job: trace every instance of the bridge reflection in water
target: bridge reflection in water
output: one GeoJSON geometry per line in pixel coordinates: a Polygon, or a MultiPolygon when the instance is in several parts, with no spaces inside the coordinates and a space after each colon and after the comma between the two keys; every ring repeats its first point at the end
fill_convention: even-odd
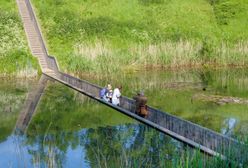
{"type": "Polygon", "coordinates": [[[17,120],[15,130],[16,133],[24,133],[30,122],[34,113],[35,113],[36,109],[37,106],[44,91],[47,83],[47,81],[50,79],[46,76],[44,75],[43,74],[39,80],[38,84],[34,89],[29,92],[26,99],[22,109],[17,120]]]}
{"type": "Polygon", "coordinates": [[[16,132],[24,133],[32,117],[35,112],[37,106],[46,86],[47,80],[55,80],[68,86],[88,96],[93,99],[110,107],[141,122],[158,130],[188,145],[199,149],[207,154],[220,156],[225,159],[231,155],[233,160],[243,163],[247,161],[247,146],[241,143],[236,140],[223,135],[188,121],[184,120],[172,115],[154,108],[148,107],[149,112],[149,116],[147,118],[143,118],[135,114],[135,101],[126,97],[121,97],[121,102],[120,106],[116,106],[99,98],[98,95],[101,87],[95,85],[83,80],[78,79],[72,76],[60,72],[56,72],[56,75],[52,76],[42,75],[39,81],[39,85],[37,87],[33,92],[28,94],[26,101],[16,124],[16,132]]]}
{"type": "Polygon", "coordinates": [[[203,152],[208,154],[222,157],[224,159],[231,155],[232,160],[240,162],[247,162],[248,154],[248,146],[236,140],[213,131],[188,121],[184,120],[172,115],[154,108],[148,106],[149,115],[147,118],[143,118],[135,114],[135,101],[126,97],[122,97],[120,106],[116,106],[103,100],[99,98],[98,94],[101,88],[99,86],[92,84],[88,82],[60,72],[58,72],[52,78],[82,93],[110,107],[131,117],[156,129],[172,137],[193,147],[198,148],[203,152]]]}
{"type": "Polygon", "coordinates": [[[27,37],[32,54],[38,58],[43,74],[38,88],[34,95],[28,95],[27,101],[15,127],[21,131],[25,131],[38,103],[46,84],[47,78],[49,77],[82,93],[110,107],[152,127],[168,135],[193,147],[198,148],[202,151],[208,154],[218,156],[229,159],[248,164],[248,147],[234,139],[228,137],[188,121],[179,118],[151,107],[148,108],[149,112],[149,116],[146,119],[139,116],[134,113],[135,105],[134,100],[122,96],[120,106],[115,106],[100,99],[98,96],[99,90],[102,88],[88,82],[60,72],[58,66],[54,57],[49,56],[36,18],[31,4],[29,0],[17,0],[17,3],[27,37]]]}

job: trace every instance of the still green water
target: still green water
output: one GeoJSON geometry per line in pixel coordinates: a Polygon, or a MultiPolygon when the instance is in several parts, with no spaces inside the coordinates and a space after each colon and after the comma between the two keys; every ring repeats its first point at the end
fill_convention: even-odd
{"type": "MultiPolygon", "coordinates": [[[[122,114],[100,104],[56,82],[49,81],[38,105],[36,112],[32,117],[24,134],[17,134],[14,132],[15,124],[23,107],[27,93],[33,91],[39,80],[13,80],[1,79],[0,90],[0,165],[14,167],[135,167],[163,167],[167,166],[172,167],[182,158],[188,153],[195,155],[197,151],[189,149],[183,144],[122,114]]],[[[122,94],[131,97],[135,94],[137,90],[143,90],[148,98],[148,104],[162,110],[219,132],[228,136],[237,137],[248,136],[248,105],[244,104],[232,104],[234,103],[220,104],[209,101],[201,101],[194,98],[199,94],[229,96],[248,99],[248,90],[247,86],[248,80],[248,70],[242,69],[235,69],[233,70],[199,70],[168,72],[155,71],[151,72],[142,72],[128,73],[116,76],[116,75],[100,79],[89,77],[88,80],[103,86],[110,82],[114,88],[121,84],[123,87],[122,94]]]]}
{"type": "Polygon", "coordinates": [[[129,97],[132,97],[139,90],[143,90],[148,98],[148,104],[169,113],[180,117],[229,136],[234,137],[244,135],[248,135],[248,104],[230,103],[221,104],[213,101],[201,101],[197,99],[198,95],[217,96],[240,98],[244,100],[248,100],[248,69],[220,69],[218,70],[195,70],[167,72],[163,72],[159,71],[155,72],[141,72],[125,74],[103,80],[88,78],[88,80],[97,83],[102,86],[106,85],[106,83],[111,83],[115,86],[122,85],[124,88],[122,92],[129,97]]]}

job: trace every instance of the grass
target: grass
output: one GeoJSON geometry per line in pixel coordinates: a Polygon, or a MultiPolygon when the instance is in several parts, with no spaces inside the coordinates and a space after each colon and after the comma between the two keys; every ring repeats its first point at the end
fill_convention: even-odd
{"type": "Polygon", "coordinates": [[[11,75],[20,77],[37,76],[38,63],[36,59],[32,56],[28,48],[28,45],[25,36],[21,21],[18,15],[18,10],[16,6],[15,1],[9,1],[5,0],[0,2],[0,44],[1,42],[0,49],[0,76],[4,76],[11,75]]]}
{"type": "Polygon", "coordinates": [[[224,0],[220,1],[208,0],[177,0],[173,1],[169,0],[122,0],[109,1],[105,0],[96,2],[75,0],[69,1],[55,1],[49,0],[43,1],[33,0],[34,5],[42,26],[44,34],[47,40],[50,53],[58,58],[59,64],[63,71],[67,72],[76,73],[91,72],[100,74],[103,72],[107,74],[118,71],[122,72],[128,70],[143,69],[147,67],[152,68],[168,68],[185,66],[190,67],[199,66],[210,64],[217,66],[242,65],[246,65],[248,52],[247,50],[248,32],[246,26],[248,23],[246,17],[248,13],[248,3],[244,0],[224,0]]]}

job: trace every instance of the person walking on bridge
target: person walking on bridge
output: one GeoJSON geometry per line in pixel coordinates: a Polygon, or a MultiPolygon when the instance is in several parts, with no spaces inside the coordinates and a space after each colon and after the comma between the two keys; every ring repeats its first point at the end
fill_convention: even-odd
{"type": "Polygon", "coordinates": [[[113,92],[111,88],[106,95],[107,101],[111,103],[112,103],[112,100],[113,92]]]}
{"type": "Polygon", "coordinates": [[[107,96],[108,93],[112,88],[111,84],[108,84],[108,85],[100,90],[99,95],[100,98],[106,101],[110,101],[109,100],[107,96]]]}
{"type": "Polygon", "coordinates": [[[122,86],[118,86],[120,87],[115,88],[113,92],[112,99],[112,104],[119,106],[120,106],[120,102],[121,92],[122,86]]]}
{"type": "Polygon", "coordinates": [[[145,118],[148,116],[147,103],[147,98],[144,94],[144,92],[140,91],[142,92],[138,92],[137,95],[132,98],[135,100],[136,107],[135,108],[135,113],[145,118]]]}

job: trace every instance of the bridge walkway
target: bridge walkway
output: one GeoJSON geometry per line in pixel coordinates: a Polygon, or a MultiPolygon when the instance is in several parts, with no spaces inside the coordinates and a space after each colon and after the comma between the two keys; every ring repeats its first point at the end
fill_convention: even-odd
{"type": "Polygon", "coordinates": [[[28,44],[32,54],[38,59],[42,72],[47,74],[54,75],[54,71],[49,68],[48,53],[44,42],[43,37],[41,33],[40,28],[38,23],[34,12],[33,11],[31,4],[29,0],[16,0],[19,11],[24,27],[25,33],[27,38],[28,44]]]}
{"type": "Polygon", "coordinates": [[[120,106],[116,106],[99,98],[99,92],[101,87],[84,80],[79,79],[67,74],[60,72],[58,72],[56,76],[50,77],[67,86],[84,94],[93,99],[114,109],[137,120],[162,132],[192,147],[199,149],[203,152],[215,156],[219,156],[223,158],[232,155],[232,159],[238,161],[243,160],[240,162],[248,161],[248,146],[243,144],[235,139],[228,137],[216,132],[209,129],[180,118],[176,116],[170,114],[159,110],[149,106],[148,107],[149,114],[147,118],[140,117],[139,115],[135,114],[135,101],[127,97],[123,96],[120,101],[120,106]]]}
{"type": "Polygon", "coordinates": [[[30,48],[33,54],[38,58],[43,74],[44,74],[90,97],[95,100],[108,106],[133,118],[150,126],[168,135],[193,147],[198,148],[202,151],[208,154],[213,155],[217,155],[223,158],[229,155],[230,151],[232,155],[232,160],[243,162],[248,162],[248,147],[234,139],[230,138],[208,129],[188,121],[179,118],[170,114],[148,106],[149,114],[148,118],[143,118],[139,116],[134,113],[135,105],[134,100],[124,97],[121,98],[121,106],[116,106],[100,99],[98,96],[99,90],[102,88],[83,80],[76,78],[67,74],[60,72],[57,64],[55,58],[48,55],[47,51],[39,26],[32,8],[32,6],[29,0],[16,0],[18,5],[19,10],[23,21],[24,27],[26,33],[30,48]]]}

